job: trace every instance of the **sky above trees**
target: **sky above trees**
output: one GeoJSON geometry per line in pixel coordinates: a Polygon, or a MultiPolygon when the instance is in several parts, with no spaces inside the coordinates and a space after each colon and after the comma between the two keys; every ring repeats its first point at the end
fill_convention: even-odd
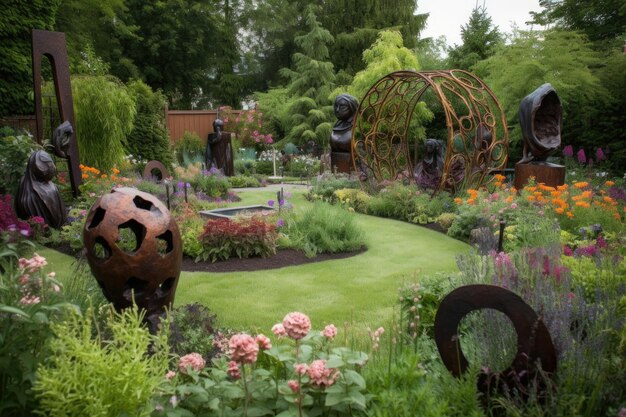
{"type": "Polygon", "coordinates": [[[425,29],[422,33],[422,37],[430,37],[435,38],[444,35],[449,46],[462,44],[461,33],[461,26],[467,24],[473,9],[477,6],[484,6],[494,25],[498,26],[500,33],[511,33],[512,21],[521,29],[530,29],[531,25],[526,25],[525,22],[531,20],[530,11],[540,11],[539,0],[533,0],[418,0],[418,13],[429,13],[425,29]]]}

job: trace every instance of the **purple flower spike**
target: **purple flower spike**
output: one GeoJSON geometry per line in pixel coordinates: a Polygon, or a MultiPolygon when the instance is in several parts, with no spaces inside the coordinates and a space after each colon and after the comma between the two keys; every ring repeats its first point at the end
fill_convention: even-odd
{"type": "Polygon", "coordinates": [[[567,145],[563,150],[563,155],[567,157],[573,157],[574,153],[573,146],[571,145],[567,145]]]}
{"type": "Polygon", "coordinates": [[[585,153],[584,149],[581,148],[578,152],[577,155],[577,159],[579,163],[584,164],[587,162],[586,154],[585,153]]]}
{"type": "Polygon", "coordinates": [[[279,207],[280,207],[284,206],[285,202],[282,198],[280,201],[279,199],[279,207]]]}
{"type": "Polygon", "coordinates": [[[596,153],[596,161],[599,162],[603,161],[607,159],[602,149],[603,148],[597,148],[596,153]]]}
{"type": "Polygon", "coordinates": [[[275,204],[274,200],[268,200],[267,205],[271,207],[274,207],[274,203],[275,204]]]}
{"type": "Polygon", "coordinates": [[[277,227],[279,228],[284,226],[285,225],[285,221],[282,219],[278,219],[276,224],[276,228],[277,227]]]}

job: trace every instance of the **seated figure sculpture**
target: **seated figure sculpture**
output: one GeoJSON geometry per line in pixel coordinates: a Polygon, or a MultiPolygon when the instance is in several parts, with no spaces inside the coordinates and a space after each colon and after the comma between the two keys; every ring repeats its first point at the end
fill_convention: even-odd
{"type": "Polygon", "coordinates": [[[336,97],[334,104],[334,113],[338,120],[333,127],[330,139],[331,155],[331,167],[339,172],[350,173],[352,166],[352,124],[358,105],[356,98],[348,94],[341,94],[336,97]]]}
{"type": "Polygon", "coordinates": [[[426,140],[424,157],[415,167],[413,173],[414,178],[418,186],[430,189],[437,189],[442,178],[444,161],[443,158],[443,143],[439,140],[430,138],[426,140]]]}
{"type": "Polygon", "coordinates": [[[208,171],[213,167],[218,168],[216,159],[213,151],[214,145],[220,141],[222,137],[222,131],[224,126],[224,122],[220,119],[216,119],[213,123],[214,132],[208,134],[206,147],[205,154],[205,166],[208,171]]]}
{"type": "Polygon", "coordinates": [[[25,174],[21,180],[16,197],[16,213],[20,218],[25,219],[36,216],[42,217],[49,226],[58,229],[65,223],[66,216],[66,212],[64,204],[58,189],[52,180],[56,174],[56,168],[52,158],[45,150],[39,150],[30,155],[25,174]]]}

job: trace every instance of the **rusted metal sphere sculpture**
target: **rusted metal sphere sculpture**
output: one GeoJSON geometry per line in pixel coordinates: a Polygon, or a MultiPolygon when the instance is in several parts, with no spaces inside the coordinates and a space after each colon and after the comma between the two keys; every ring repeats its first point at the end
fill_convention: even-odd
{"type": "Polygon", "coordinates": [[[83,232],[84,245],[87,251],[87,259],[93,273],[105,296],[119,310],[132,306],[133,302],[140,308],[146,310],[146,320],[154,333],[157,329],[159,317],[173,302],[182,264],[182,245],[178,226],[166,207],[155,196],[130,188],[117,188],[102,196],[94,203],[87,216],[83,232]]]}
{"type": "Polygon", "coordinates": [[[459,324],[466,315],[473,311],[481,309],[493,309],[504,313],[511,321],[517,334],[517,353],[510,367],[500,373],[483,370],[479,375],[478,386],[483,393],[516,389],[521,396],[528,395],[531,382],[543,382],[542,377],[555,375],[557,365],[556,352],[548,330],[535,311],[516,294],[499,286],[489,285],[469,285],[455,289],[442,300],[435,317],[435,340],[444,364],[453,375],[458,376],[466,372],[469,364],[461,349],[459,337],[459,324]]]}
{"type": "Polygon", "coordinates": [[[492,173],[502,171],[506,165],[508,154],[508,133],[505,115],[495,95],[477,76],[463,70],[422,71],[400,71],[389,74],[376,82],[361,101],[355,119],[352,140],[355,168],[378,180],[391,180],[410,177],[419,158],[412,157],[408,139],[415,139],[423,122],[416,119],[415,108],[426,105],[425,98],[431,99],[441,107],[445,117],[447,138],[442,138],[446,146],[442,174],[437,188],[455,189],[479,186],[489,181],[492,173]]]}

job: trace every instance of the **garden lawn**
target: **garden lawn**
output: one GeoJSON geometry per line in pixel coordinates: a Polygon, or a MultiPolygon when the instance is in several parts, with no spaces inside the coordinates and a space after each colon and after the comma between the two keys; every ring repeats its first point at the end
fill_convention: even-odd
{"type": "MultiPolygon", "coordinates": [[[[332,323],[341,328],[348,325],[351,334],[362,334],[367,327],[389,326],[393,311],[397,305],[398,289],[405,283],[418,281],[425,274],[456,272],[455,255],[471,250],[468,245],[431,230],[404,222],[359,214],[355,214],[358,223],[365,229],[368,251],[349,258],[270,270],[221,273],[183,272],[179,281],[175,302],[176,306],[197,302],[206,305],[217,315],[220,325],[238,330],[269,333],[272,325],[282,320],[285,314],[292,311],[300,311],[309,315],[315,329],[322,329],[324,325],[332,323]]],[[[243,200],[232,205],[263,204],[276,197],[276,188],[269,187],[258,191],[240,191],[243,200]]],[[[71,259],[51,250],[43,249],[40,253],[47,258],[59,277],[59,271],[71,271],[71,259]]],[[[305,200],[302,191],[292,191],[291,201],[298,209],[309,203],[305,200]]]]}

